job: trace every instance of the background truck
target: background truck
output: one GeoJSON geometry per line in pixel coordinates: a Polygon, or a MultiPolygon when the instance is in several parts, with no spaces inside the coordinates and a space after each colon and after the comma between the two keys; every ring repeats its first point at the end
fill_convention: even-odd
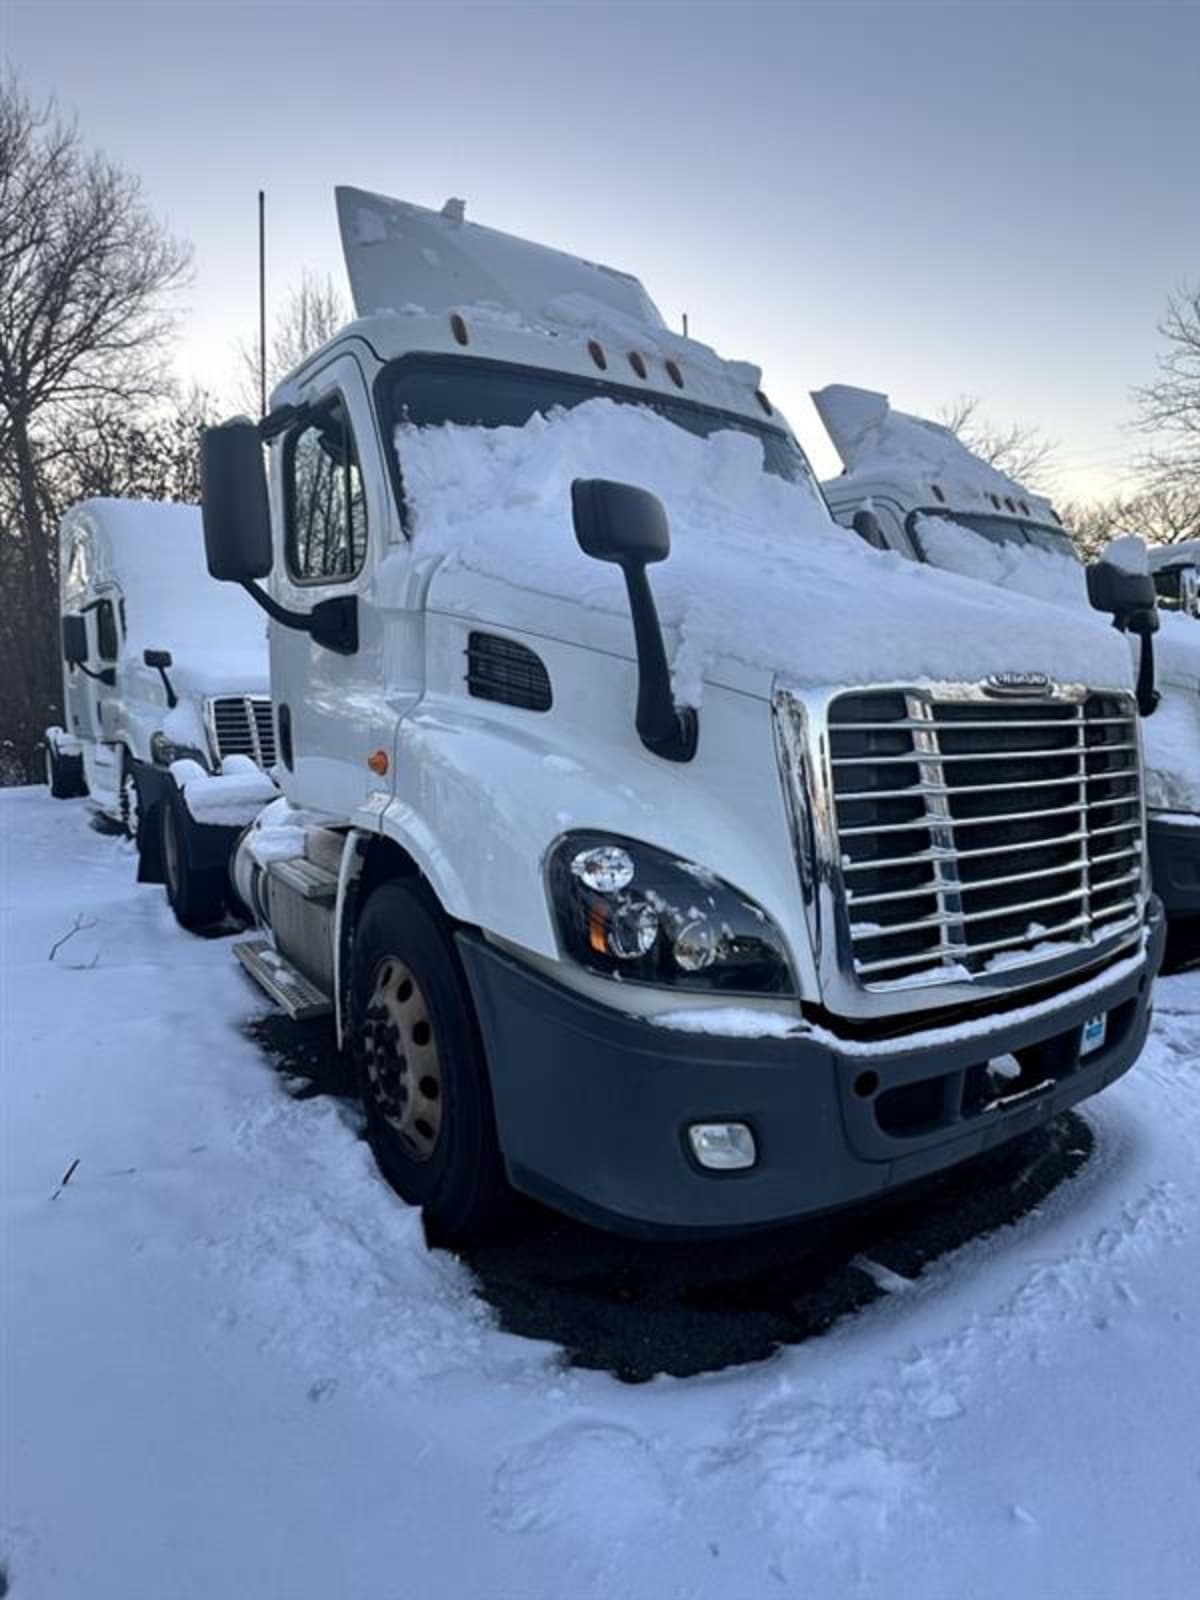
{"type": "Polygon", "coordinates": [[[497,1217],[509,1185],[607,1227],[644,1232],[744,1230],[851,1203],[976,1154],[1096,1091],[1131,1066],[1145,1038],[1163,925],[1144,873],[1141,779],[1129,652],[1114,633],[1083,641],[1059,612],[885,558],[839,531],[758,370],[670,332],[636,278],[464,221],[461,202],[433,211],[343,188],[337,208],[358,318],[282,382],[261,425],[236,420],[203,438],[204,525],[211,575],[243,585],[268,612],[282,792],[242,835],[231,875],[261,929],[236,949],[247,969],[296,1017],[330,1011],[355,1065],[371,1142],[383,1172],[442,1240],[469,1235],[497,1217]]]}
{"type": "Polygon", "coordinates": [[[200,512],[195,506],[95,498],[69,509],[60,526],[60,588],[65,728],[48,728],[45,737],[47,783],[55,797],[86,795],[100,812],[123,827],[138,842],[140,878],[164,883],[176,915],[189,927],[216,920],[225,906],[230,830],[196,823],[181,801],[178,772],[201,774],[225,772],[246,782],[249,768],[261,800],[262,772],[276,760],[265,632],[260,612],[243,596],[212,583],[205,570],[200,512]]]}
{"type": "MultiPolygon", "coordinates": [[[[978,458],[945,426],[891,409],[886,394],[833,384],[813,395],[814,403],[843,462],[844,472],[822,486],[834,515],[849,527],[864,509],[871,511],[885,548],[904,557],[1069,608],[1084,638],[1108,631],[1107,621],[1091,607],[1085,569],[1075,546],[1052,504],[978,458]]],[[[1154,887],[1182,932],[1200,912],[1200,630],[1187,612],[1195,563],[1184,546],[1150,553],[1150,566],[1160,596],[1175,597],[1174,610],[1164,609],[1154,646],[1156,706],[1143,720],[1150,851],[1154,887]]]]}

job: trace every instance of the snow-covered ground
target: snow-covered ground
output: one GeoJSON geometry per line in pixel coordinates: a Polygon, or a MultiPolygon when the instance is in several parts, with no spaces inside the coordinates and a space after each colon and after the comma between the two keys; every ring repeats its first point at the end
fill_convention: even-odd
{"type": "Polygon", "coordinates": [[[564,1365],[556,1348],[501,1332],[461,1262],[425,1249],[417,1218],[382,1185],[340,1101],[295,1099],[239,1025],[262,1007],[221,940],[190,939],[173,925],[160,890],[135,886],[130,846],[89,830],[83,806],[27,790],[0,793],[0,1199],[0,1592],[24,1600],[584,1600],[871,1596],[1183,1599],[1200,1583],[1200,975],[1165,980],[1152,1041],[1138,1069],[1088,1108],[1097,1154],[1020,1223],[944,1257],[914,1281],[876,1273],[890,1294],[830,1332],[754,1366],[633,1386],[564,1365]]]}

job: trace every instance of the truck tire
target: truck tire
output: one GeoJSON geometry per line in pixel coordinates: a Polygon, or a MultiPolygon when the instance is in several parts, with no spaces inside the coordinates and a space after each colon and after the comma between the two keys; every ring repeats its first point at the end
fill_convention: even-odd
{"type": "Polygon", "coordinates": [[[182,797],[172,789],[157,807],[160,832],[160,854],[167,897],[177,920],[184,929],[197,932],[213,926],[223,920],[226,904],[226,874],[221,868],[196,869],[191,861],[189,844],[192,822],[182,797]]]}
{"type": "Polygon", "coordinates": [[[351,1044],[358,1087],[366,1115],[368,1139],[383,1175],[403,1199],[422,1208],[430,1244],[463,1244],[493,1231],[507,1218],[511,1198],[497,1136],[487,1065],[467,983],[445,919],[429,893],[407,881],[393,881],[376,889],[365,905],[355,933],[351,985],[351,1044]]]}
{"type": "Polygon", "coordinates": [[[58,754],[53,744],[47,739],[44,749],[46,783],[52,797],[58,799],[82,798],[87,792],[83,774],[83,756],[62,756],[58,754]]]}

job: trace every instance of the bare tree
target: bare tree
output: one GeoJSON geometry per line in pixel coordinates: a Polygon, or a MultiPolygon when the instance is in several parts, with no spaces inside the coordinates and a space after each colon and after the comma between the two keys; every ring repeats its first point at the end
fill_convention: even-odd
{"type": "MultiPolygon", "coordinates": [[[[275,319],[267,350],[267,393],[308,356],[333,337],[350,318],[351,313],[340,291],[328,276],[323,279],[305,270],[298,285],[289,290],[275,319]]],[[[244,376],[239,397],[244,410],[252,414],[259,408],[261,360],[258,341],[239,343],[239,354],[244,376]]]]}
{"type": "Polygon", "coordinates": [[[55,506],[46,457],[70,418],[98,405],[119,411],[163,394],[162,349],[173,327],[168,297],[185,279],[189,253],[155,220],[143,201],[139,182],[106,157],[86,150],[76,126],[62,117],[52,103],[35,107],[11,74],[0,79],[0,570],[9,618],[0,640],[6,651],[0,665],[5,691],[0,739],[28,745],[32,730],[51,715],[58,702],[55,506]]]}
{"type": "Polygon", "coordinates": [[[1058,507],[1063,521],[1085,559],[1095,559],[1111,539],[1121,533],[1136,533],[1154,545],[1166,545],[1200,538],[1200,504],[1186,487],[1160,484],[1125,495],[1115,495],[1102,500],[1069,502],[1058,507]]]}
{"type": "Polygon", "coordinates": [[[1015,423],[1006,427],[995,424],[981,414],[980,396],[962,394],[939,410],[938,419],[961,439],[972,452],[1003,473],[1035,491],[1047,494],[1052,492],[1057,474],[1058,445],[1034,425],[1015,423]]]}
{"type": "Polygon", "coordinates": [[[1165,314],[1157,326],[1166,346],[1157,358],[1158,377],[1134,391],[1137,405],[1136,427],[1151,436],[1152,444],[1141,464],[1148,484],[1158,490],[1185,490],[1194,499],[1200,495],[1200,284],[1185,285],[1168,296],[1165,314]]]}

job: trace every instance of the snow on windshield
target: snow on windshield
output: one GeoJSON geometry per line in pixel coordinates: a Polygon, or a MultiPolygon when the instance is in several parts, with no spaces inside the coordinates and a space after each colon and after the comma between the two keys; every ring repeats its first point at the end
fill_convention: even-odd
{"type": "Polygon", "coordinates": [[[1025,543],[1014,542],[1000,543],[983,537],[946,514],[918,515],[913,522],[924,556],[937,567],[1035,598],[1087,612],[1099,625],[1108,626],[1108,621],[1092,610],[1087,592],[1085,569],[1076,559],[1025,543]]]}
{"type": "MultiPolygon", "coordinates": [[[[832,522],[818,494],[805,483],[791,483],[764,473],[762,443],[741,432],[721,432],[701,439],[645,409],[596,398],[565,412],[536,415],[523,427],[399,426],[395,434],[417,556],[442,555],[447,572],[462,568],[592,610],[629,615],[620,573],[581,554],[571,528],[569,489],[573,477],[608,477],[639,484],[662,498],[671,519],[672,555],[652,573],[663,621],[675,634],[675,691],[685,703],[698,704],[702,682],[727,661],[780,674],[798,685],[978,678],[1015,668],[1044,671],[1059,680],[1128,685],[1131,665],[1124,643],[1100,630],[1070,630],[1041,608],[869,546],[832,522]]],[[[458,584],[453,605],[482,615],[468,585],[458,584]]]]}

